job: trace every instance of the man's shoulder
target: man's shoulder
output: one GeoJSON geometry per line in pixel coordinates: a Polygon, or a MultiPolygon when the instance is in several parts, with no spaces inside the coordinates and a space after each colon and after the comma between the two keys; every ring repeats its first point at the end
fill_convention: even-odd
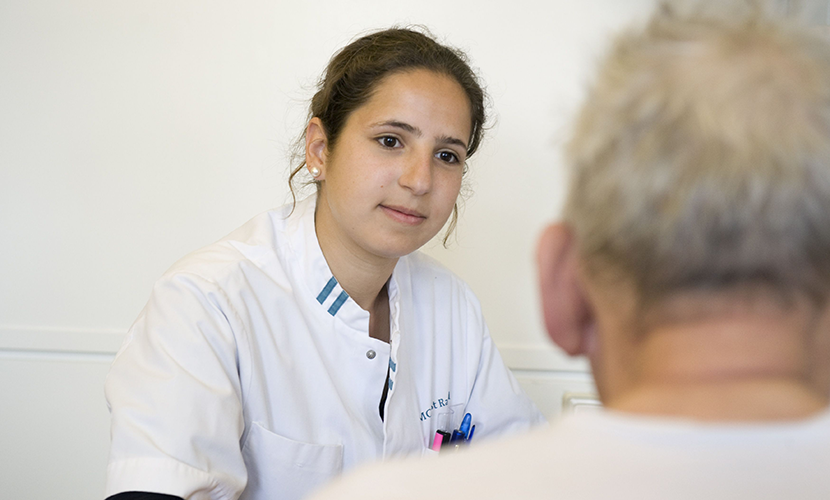
{"type": "Polygon", "coordinates": [[[597,499],[602,498],[772,498],[766,493],[790,490],[799,498],[825,498],[811,493],[830,490],[830,478],[823,469],[830,459],[830,413],[826,412],[807,421],[765,425],[708,424],[689,420],[648,417],[604,411],[593,414],[573,414],[555,421],[550,427],[538,429],[522,435],[480,444],[458,453],[419,462],[407,460],[368,467],[327,489],[314,500],[353,499],[418,499],[427,497],[433,500],[527,498],[597,499]],[[756,472],[762,469],[772,473],[760,478],[756,472]]]}
{"type": "Polygon", "coordinates": [[[396,500],[429,498],[435,500],[454,500],[458,498],[522,498],[516,495],[516,483],[522,483],[525,488],[532,485],[531,477],[545,478],[547,468],[544,461],[533,458],[542,450],[547,449],[557,433],[553,428],[541,427],[522,435],[488,441],[474,445],[457,452],[442,453],[437,456],[420,459],[403,459],[365,467],[339,480],[316,496],[314,500],[354,499],[369,500],[396,500]]]}

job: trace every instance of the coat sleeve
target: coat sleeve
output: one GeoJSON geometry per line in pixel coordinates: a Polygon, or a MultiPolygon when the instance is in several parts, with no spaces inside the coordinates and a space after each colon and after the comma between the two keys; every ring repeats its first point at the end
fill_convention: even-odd
{"type": "Polygon", "coordinates": [[[531,399],[526,395],[513,375],[505,365],[491,337],[480,307],[478,300],[471,290],[467,289],[467,335],[468,343],[467,354],[468,384],[469,392],[465,411],[472,414],[472,422],[476,427],[474,436],[476,441],[484,438],[527,430],[533,426],[542,424],[546,421],[531,399]]]}
{"type": "Polygon", "coordinates": [[[130,331],[114,361],[106,381],[105,392],[111,415],[111,446],[107,472],[107,496],[126,491],[146,491],[197,499],[236,499],[245,487],[247,477],[240,446],[244,425],[241,402],[242,384],[239,379],[237,342],[232,324],[237,323],[227,298],[218,286],[198,276],[183,273],[163,277],[155,286],[150,299],[130,331]]]}

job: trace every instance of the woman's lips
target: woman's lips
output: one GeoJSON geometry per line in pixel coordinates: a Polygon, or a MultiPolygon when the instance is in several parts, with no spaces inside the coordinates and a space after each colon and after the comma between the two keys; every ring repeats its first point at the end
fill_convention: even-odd
{"type": "Polygon", "coordinates": [[[380,205],[381,208],[387,216],[398,222],[408,225],[414,226],[422,223],[426,220],[426,216],[422,215],[417,211],[398,206],[384,205],[380,205]]]}

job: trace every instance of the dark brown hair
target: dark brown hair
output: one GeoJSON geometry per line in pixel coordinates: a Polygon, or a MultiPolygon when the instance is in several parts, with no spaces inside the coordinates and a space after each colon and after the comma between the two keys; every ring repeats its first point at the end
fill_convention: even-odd
{"type": "MultiPolygon", "coordinates": [[[[471,133],[467,149],[467,159],[480,147],[484,129],[486,96],[477,76],[470,66],[467,57],[462,51],[438,43],[425,28],[414,29],[394,27],[363,36],[344,47],[333,56],[317,85],[317,91],[311,100],[308,119],[316,117],[321,121],[328,140],[328,148],[333,149],[346,122],[351,113],[368,101],[381,81],[389,75],[409,70],[426,69],[452,78],[462,87],[469,101],[471,113],[471,133]]],[[[305,166],[305,130],[295,144],[295,161],[297,165],[291,172],[288,182],[292,197],[295,201],[294,178],[305,166]]],[[[447,234],[444,239],[445,245],[457,222],[458,212],[456,203],[447,234]]]]}

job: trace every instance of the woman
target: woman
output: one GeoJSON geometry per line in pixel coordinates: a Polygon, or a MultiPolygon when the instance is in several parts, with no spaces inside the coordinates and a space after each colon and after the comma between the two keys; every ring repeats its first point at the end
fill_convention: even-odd
{"type": "Polygon", "coordinates": [[[359,38],[333,57],[311,102],[310,118],[303,137],[305,157],[288,182],[306,169],[317,187],[317,195],[258,216],[222,240],[180,260],[156,283],[150,300],[131,329],[107,379],[106,391],[113,417],[107,493],[115,498],[205,498],[296,499],[353,465],[386,457],[424,453],[440,426],[458,427],[465,412],[472,413],[477,438],[527,427],[542,418],[504,366],[488,334],[476,299],[464,282],[416,250],[436,235],[455,211],[466,160],[480,144],[484,119],[484,94],[462,54],[410,29],[390,29],[359,38]]]}

